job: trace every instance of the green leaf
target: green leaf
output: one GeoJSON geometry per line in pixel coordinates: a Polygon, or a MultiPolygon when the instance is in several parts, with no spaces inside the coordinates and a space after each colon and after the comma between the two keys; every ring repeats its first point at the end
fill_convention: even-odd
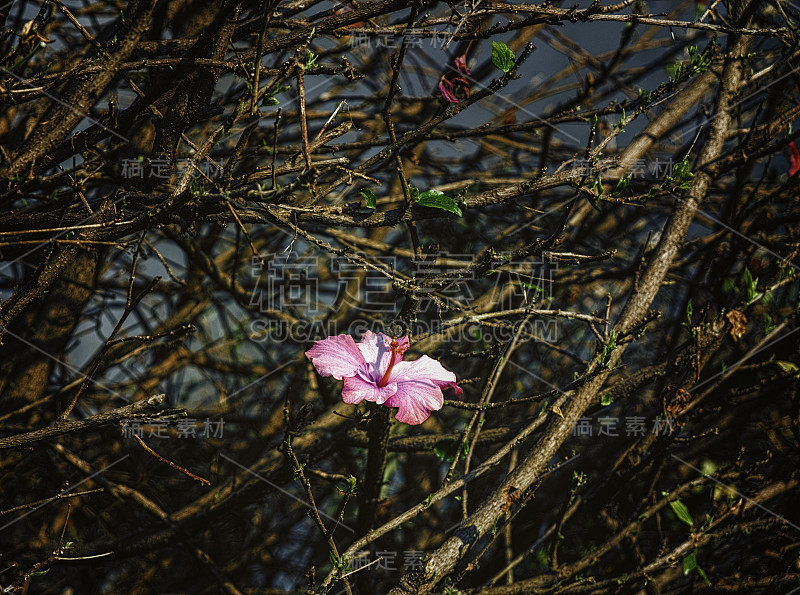
{"type": "Polygon", "coordinates": [[[305,66],[306,69],[311,69],[317,66],[317,60],[319,56],[309,49],[307,52],[307,60],[305,66]]]}
{"type": "Polygon", "coordinates": [[[607,406],[611,404],[613,402],[612,395],[611,391],[606,391],[601,397],[601,405],[603,406],[607,406]]]}
{"type": "Polygon", "coordinates": [[[356,488],[357,484],[357,478],[352,475],[347,476],[348,489],[350,492],[354,492],[356,488]]]}
{"type": "Polygon", "coordinates": [[[264,96],[260,103],[261,106],[271,106],[278,105],[280,102],[274,96],[285,92],[291,89],[286,85],[280,85],[275,89],[269,93],[264,96]]]}
{"type": "Polygon", "coordinates": [[[329,555],[330,562],[334,569],[335,569],[342,573],[346,573],[350,570],[348,558],[346,556],[338,557],[332,552],[330,552],[329,555]]]}
{"type": "Polygon", "coordinates": [[[508,73],[514,66],[516,61],[513,53],[504,42],[492,41],[492,52],[491,59],[493,64],[499,69],[505,73],[508,73]]]}
{"type": "Polygon", "coordinates": [[[683,559],[683,569],[684,575],[688,575],[691,571],[697,568],[696,554],[692,553],[688,555],[683,559]]]}
{"type": "Polygon", "coordinates": [[[677,83],[680,78],[683,71],[684,66],[682,62],[678,62],[666,66],[667,75],[672,83],[677,83]]]}
{"type": "Polygon", "coordinates": [[[463,214],[456,201],[439,191],[433,190],[428,190],[418,195],[415,201],[419,205],[432,208],[437,208],[451,212],[461,217],[463,214]]]}
{"type": "Polygon", "coordinates": [[[365,200],[366,206],[373,209],[377,208],[376,198],[374,194],[371,190],[367,189],[359,192],[359,193],[365,200]]]}
{"type": "Polygon", "coordinates": [[[800,370],[797,365],[788,361],[776,360],[772,362],[776,364],[786,373],[791,373],[796,375],[800,370]]]}
{"type": "MultiPolygon", "coordinates": [[[[596,194],[597,198],[601,198],[604,192],[604,189],[600,173],[594,179],[592,185],[592,189],[596,194]]],[[[592,204],[598,211],[599,209],[595,198],[595,200],[592,204]]]]}
{"type": "Polygon", "coordinates": [[[658,187],[654,187],[650,189],[646,198],[647,199],[651,199],[661,194],[662,191],[659,185],[658,187]]]}
{"type": "Polygon", "coordinates": [[[612,195],[618,195],[629,186],[630,182],[632,178],[632,174],[629,174],[619,179],[617,184],[615,188],[612,193],[612,195]]]}
{"type": "Polygon", "coordinates": [[[698,565],[697,567],[697,571],[706,584],[707,586],[711,586],[711,583],[706,574],[700,566],[698,565]]]}
{"type": "Polygon", "coordinates": [[[616,349],[616,333],[612,330],[609,335],[609,339],[607,344],[605,345],[600,357],[601,359],[601,365],[605,365],[608,361],[611,353],[616,349]]]}
{"type": "Polygon", "coordinates": [[[697,572],[708,586],[712,585],[706,574],[697,562],[695,553],[693,552],[685,557],[683,560],[683,567],[684,575],[688,575],[693,570],[697,572]]]}
{"type": "Polygon", "coordinates": [[[676,500],[668,502],[671,508],[678,518],[680,520],[690,526],[693,526],[693,520],[690,513],[688,508],[680,499],[676,499],[676,500]]]}
{"type": "Polygon", "coordinates": [[[758,278],[753,278],[751,273],[748,268],[745,268],[744,273],[744,277],[746,289],[747,297],[747,304],[750,304],[755,298],[757,294],[757,290],[758,278]]]}

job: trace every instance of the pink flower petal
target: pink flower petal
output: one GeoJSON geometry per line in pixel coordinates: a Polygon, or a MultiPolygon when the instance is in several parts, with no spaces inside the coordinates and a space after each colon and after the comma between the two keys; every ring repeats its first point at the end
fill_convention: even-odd
{"type": "Polygon", "coordinates": [[[790,161],[790,168],[788,174],[790,178],[796,175],[800,169],[800,152],[798,152],[798,148],[793,141],[789,143],[789,147],[791,152],[790,161]]]}
{"type": "Polygon", "coordinates": [[[454,62],[456,67],[459,72],[467,76],[471,75],[471,72],[467,66],[466,58],[466,54],[462,54],[462,55],[455,58],[454,62]]]}
{"type": "Polygon", "coordinates": [[[395,418],[401,422],[413,425],[422,424],[429,416],[431,411],[441,409],[443,402],[443,396],[440,388],[431,382],[418,379],[398,382],[396,394],[384,402],[386,406],[399,408],[395,418]]]}
{"type": "Polygon", "coordinates": [[[388,346],[390,338],[382,333],[374,333],[370,331],[365,331],[358,345],[360,351],[369,368],[372,380],[377,383],[379,382],[389,364],[391,352],[388,346]]]}
{"type": "Polygon", "coordinates": [[[379,363],[383,354],[387,350],[383,348],[384,342],[384,337],[381,333],[376,334],[368,330],[362,334],[360,342],[358,344],[358,348],[364,360],[369,366],[375,379],[380,379],[379,363]]]}
{"type": "Polygon", "coordinates": [[[443,397],[441,388],[451,387],[460,395],[463,391],[456,383],[456,377],[454,373],[445,369],[439,362],[423,354],[418,360],[400,362],[395,365],[390,376],[390,381],[397,384],[397,393],[386,401],[385,405],[399,408],[396,419],[402,422],[414,425],[424,422],[433,410],[440,410],[443,404],[443,397]]]}
{"type": "Polygon", "coordinates": [[[451,103],[460,103],[453,93],[453,84],[444,77],[443,76],[440,80],[438,87],[443,98],[447,101],[451,103]]]}
{"type": "Polygon", "coordinates": [[[381,388],[378,388],[376,382],[371,379],[369,369],[364,366],[358,370],[354,376],[344,378],[344,386],[342,392],[343,402],[351,404],[356,404],[365,400],[383,404],[390,398],[398,392],[398,385],[392,382],[381,388]]]}
{"type": "Polygon", "coordinates": [[[338,380],[355,374],[359,367],[365,364],[364,357],[352,337],[348,335],[337,335],[315,342],[314,346],[306,352],[306,356],[310,359],[321,376],[332,376],[338,380]]]}
{"type": "Polygon", "coordinates": [[[440,362],[425,355],[416,360],[400,362],[394,366],[390,379],[393,382],[401,382],[422,379],[430,382],[437,386],[445,387],[449,386],[455,388],[457,393],[461,393],[461,389],[456,385],[456,377],[454,373],[444,368],[440,362]]]}

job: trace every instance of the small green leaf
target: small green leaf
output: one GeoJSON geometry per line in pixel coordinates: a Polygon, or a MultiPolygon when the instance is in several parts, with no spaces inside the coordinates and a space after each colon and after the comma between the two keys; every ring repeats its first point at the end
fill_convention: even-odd
{"type": "Polygon", "coordinates": [[[684,575],[688,575],[691,571],[697,568],[696,554],[692,553],[688,555],[683,559],[683,569],[684,575]]]}
{"type": "Polygon", "coordinates": [[[493,64],[499,69],[505,73],[508,73],[514,66],[516,61],[513,53],[504,42],[492,41],[492,52],[491,59],[493,64]]]}
{"type": "Polygon", "coordinates": [[[305,66],[306,69],[311,69],[317,66],[317,60],[319,56],[309,49],[307,52],[307,60],[305,66]]]}
{"type": "Polygon", "coordinates": [[[751,273],[748,268],[745,268],[744,273],[744,277],[746,289],[747,297],[747,303],[750,304],[755,298],[757,294],[757,290],[758,278],[753,278],[751,273]]]}
{"type": "Polygon", "coordinates": [[[707,586],[711,586],[711,583],[706,574],[701,567],[697,566],[697,571],[698,573],[706,584],[707,586]]]}
{"type": "Polygon", "coordinates": [[[697,562],[695,553],[693,552],[685,557],[683,560],[683,567],[684,575],[688,575],[692,570],[696,571],[701,577],[706,584],[706,585],[710,586],[711,584],[706,574],[697,562]]]}
{"type": "Polygon", "coordinates": [[[612,193],[612,195],[618,195],[629,186],[630,182],[632,178],[632,174],[629,174],[619,179],[617,184],[615,188],[612,193]]]}
{"type": "Polygon", "coordinates": [[[688,508],[680,499],[676,499],[676,500],[668,502],[671,508],[678,518],[680,520],[690,526],[693,526],[693,520],[690,513],[688,508]]]}
{"type": "Polygon", "coordinates": [[[611,391],[606,391],[601,397],[601,405],[603,406],[607,406],[611,404],[613,402],[612,395],[611,391]]]}
{"type": "Polygon", "coordinates": [[[797,365],[791,362],[787,361],[776,360],[772,362],[776,364],[786,373],[791,373],[796,375],[800,370],[797,365]]]}
{"type": "Polygon", "coordinates": [[[354,492],[356,488],[357,484],[357,478],[352,475],[347,476],[348,489],[350,492],[354,492]]]}
{"type": "Polygon", "coordinates": [[[332,552],[330,552],[329,557],[332,567],[337,570],[341,573],[345,573],[350,570],[348,558],[346,556],[338,557],[332,552]]]}
{"type": "Polygon", "coordinates": [[[677,83],[681,76],[683,69],[683,62],[678,62],[666,66],[667,75],[672,83],[677,83]]]}
{"type": "Polygon", "coordinates": [[[366,206],[373,209],[377,208],[376,198],[374,194],[371,190],[367,189],[359,192],[359,193],[365,200],[366,206]]]}
{"type": "Polygon", "coordinates": [[[419,194],[415,200],[416,203],[422,206],[441,209],[455,214],[461,217],[463,214],[456,201],[439,191],[433,190],[429,190],[419,194]]]}

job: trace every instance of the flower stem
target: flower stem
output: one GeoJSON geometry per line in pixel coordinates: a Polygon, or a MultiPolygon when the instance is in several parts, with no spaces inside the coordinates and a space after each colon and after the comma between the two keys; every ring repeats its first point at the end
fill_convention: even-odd
{"type": "Polygon", "coordinates": [[[390,418],[391,408],[384,406],[379,406],[373,403],[368,403],[368,407],[372,413],[367,429],[369,440],[367,462],[363,484],[359,490],[360,502],[358,518],[358,527],[360,532],[365,533],[372,528],[380,496],[385,468],[390,425],[390,418]]]}

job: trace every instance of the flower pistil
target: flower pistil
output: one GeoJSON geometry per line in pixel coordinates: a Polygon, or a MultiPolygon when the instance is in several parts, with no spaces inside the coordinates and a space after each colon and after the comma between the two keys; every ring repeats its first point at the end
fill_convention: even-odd
{"type": "Polygon", "coordinates": [[[396,361],[402,360],[402,355],[405,350],[400,348],[397,338],[393,338],[389,344],[389,347],[392,353],[388,366],[384,374],[378,384],[378,388],[382,388],[387,385],[390,375],[396,361]],[[400,357],[396,357],[398,354],[400,357]]]}

